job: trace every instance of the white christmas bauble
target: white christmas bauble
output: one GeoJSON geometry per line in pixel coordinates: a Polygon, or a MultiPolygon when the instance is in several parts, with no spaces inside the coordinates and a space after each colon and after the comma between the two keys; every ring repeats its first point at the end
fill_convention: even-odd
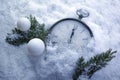
{"type": "Polygon", "coordinates": [[[57,46],[53,47],[51,46],[47,46],[46,48],[48,53],[56,53],[57,49],[57,46]]]}
{"type": "Polygon", "coordinates": [[[33,38],[35,39],[30,40],[27,46],[28,48],[29,53],[34,56],[36,56],[40,55],[44,52],[45,48],[45,44],[44,43],[41,39],[37,38],[33,38]]]}
{"type": "Polygon", "coordinates": [[[17,26],[19,30],[20,29],[22,31],[26,31],[30,29],[31,24],[29,19],[22,17],[24,18],[20,18],[17,22],[17,26]]]}

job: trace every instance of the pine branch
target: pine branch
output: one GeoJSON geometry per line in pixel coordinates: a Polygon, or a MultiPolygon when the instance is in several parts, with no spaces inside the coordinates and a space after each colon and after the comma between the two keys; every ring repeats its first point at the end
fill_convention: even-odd
{"type": "Polygon", "coordinates": [[[20,30],[16,28],[12,30],[12,33],[8,33],[7,37],[6,38],[6,42],[8,42],[10,44],[17,46],[21,45],[25,43],[30,42],[28,41],[34,38],[39,38],[43,40],[44,42],[48,33],[48,30],[45,30],[44,26],[46,25],[42,24],[39,24],[35,17],[31,17],[33,16],[31,14],[30,17],[28,17],[31,23],[31,25],[30,30],[29,30],[26,32],[20,31],[20,30]]]}
{"type": "Polygon", "coordinates": [[[87,65],[88,65],[92,66],[88,69],[87,74],[89,77],[90,78],[91,78],[93,74],[97,71],[101,69],[107,65],[108,65],[108,62],[112,60],[115,56],[113,54],[117,52],[115,51],[112,52],[112,49],[110,49],[108,50],[107,51],[97,55],[93,57],[88,61],[87,60],[87,65]]]}
{"type": "Polygon", "coordinates": [[[76,80],[80,77],[78,76],[81,75],[84,70],[85,64],[84,58],[82,57],[80,58],[79,59],[77,63],[76,62],[77,68],[76,67],[75,72],[72,77],[74,79],[72,80],[76,80]]]}
{"type": "Polygon", "coordinates": [[[111,49],[107,50],[107,51],[100,54],[98,54],[95,56],[90,58],[90,60],[89,60],[86,62],[85,62],[83,57],[79,58],[79,59],[76,65],[77,65],[77,66],[73,75],[73,80],[76,80],[80,77],[78,76],[84,75],[88,77],[89,78],[90,78],[94,75],[93,74],[107,65],[109,61],[110,61],[116,56],[112,55],[118,51],[113,51],[112,53],[112,49],[111,49]]]}

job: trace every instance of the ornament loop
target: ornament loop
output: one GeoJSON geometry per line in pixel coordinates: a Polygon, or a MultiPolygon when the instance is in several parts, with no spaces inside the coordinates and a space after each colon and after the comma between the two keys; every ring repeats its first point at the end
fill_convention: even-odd
{"type": "Polygon", "coordinates": [[[76,13],[79,17],[79,19],[81,19],[89,16],[89,12],[87,10],[83,9],[78,9],[76,12],[76,13]]]}

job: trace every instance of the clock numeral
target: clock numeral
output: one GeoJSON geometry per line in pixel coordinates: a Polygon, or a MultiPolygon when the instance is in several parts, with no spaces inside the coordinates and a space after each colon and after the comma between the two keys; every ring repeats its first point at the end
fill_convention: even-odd
{"type": "Polygon", "coordinates": [[[78,25],[74,24],[74,29],[76,30],[78,27],[78,25]]]}
{"type": "Polygon", "coordinates": [[[86,30],[84,28],[80,33],[82,33],[86,30]]]}
{"type": "Polygon", "coordinates": [[[88,40],[90,38],[84,38],[81,40],[88,40]]]}

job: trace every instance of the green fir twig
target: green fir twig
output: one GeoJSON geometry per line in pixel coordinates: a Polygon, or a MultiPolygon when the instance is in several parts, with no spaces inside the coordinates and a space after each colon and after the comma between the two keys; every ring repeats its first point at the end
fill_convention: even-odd
{"type": "Polygon", "coordinates": [[[34,18],[31,14],[30,17],[27,18],[30,20],[31,24],[30,30],[26,31],[27,32],[20,31],[20,30],[16,28],[12,30],[12,33],[8,33],[7,37],[6,38],[6,42],[8,42],[10,44],[17,46],[21,45],[28,42],[32,39],[35,38],[39,38],[43,40],[44,42],[48,33],[48,30],[45,29],[45,25],[43,24],[39,24],[35,17],[34,18]]]}
{"type": "Polygon", "coordinates": [[[118,51],[112,51],[112,49],[110,49],[108,50],[107,51],[100,54],[95,55],[95,56],[90,58],[89,60],[85,62],[85,59],[83,57],[79,58],[78,62],[76,63],[76,67],[72,77],[73,79],[74,80],[78,80],[79,77],[83,75],[88,77],[89,80],[93,75],[93,74],[107,65],[109,61],[110,61],[116,56],[112,55],[118,51]]]}

